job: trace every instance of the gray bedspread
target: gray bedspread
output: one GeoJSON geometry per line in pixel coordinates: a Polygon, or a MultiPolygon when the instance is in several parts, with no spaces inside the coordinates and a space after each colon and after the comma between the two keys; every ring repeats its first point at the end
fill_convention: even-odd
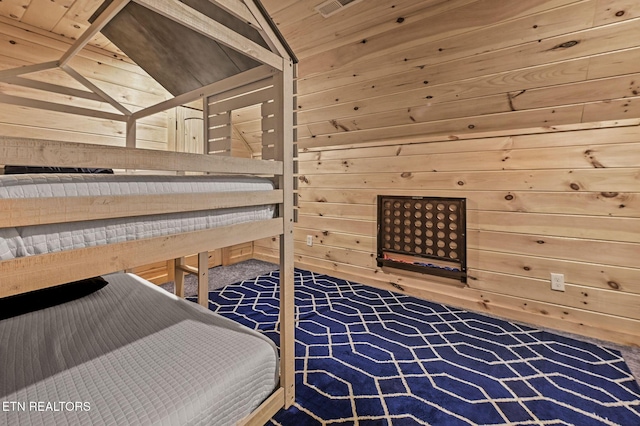
{"type": "Polygon", "coordinates": [[[149,425],[232,425],[262,402],[276,388],[278,373],[277,350],[271,341],[257,333],[194,304],[177,298],[132,274],[114,274],[104,277],[110,282],[106,287],[86,297],[54,307],[0,321],[0,425],[149,425]]]}
{"type": "MultiPolygon", "coordinates": [[[[0,228],[0,260],[61,251],[194,231],[272,218],[275,208],[272,204],[215,210],[186,212],[88,221],[59,223],[15,228],[0,228]]],[[[37,174],[33,175],[10,175],[0,176],[0,198],[7,199],[88,196],[141,195],[195,193],[213,197],[218,192],[267,191],[274,189],[272,180],[251,176],[205,176],[131,175],[37,174]]]]}

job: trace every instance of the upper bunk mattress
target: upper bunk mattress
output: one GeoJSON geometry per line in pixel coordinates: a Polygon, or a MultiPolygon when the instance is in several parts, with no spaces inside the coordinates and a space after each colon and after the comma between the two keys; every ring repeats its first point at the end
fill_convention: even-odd
{"type": "Polygon", "coordinates": [[[12,409],[0,410],[0,425],[125,425],[229,425],[244,417],[270,395],[277,384],[278,372],[277,350],[270,340],[254,331],[217,315],[198,305],[176,297],[134,275],[112,274],[105,277],[109,284],[92,294],[63,304],[0,321],[0,400],[15,402],[12,409]]]}
{"type": "MultiPolygon", "coordinates": [[[[106,244],[167,235],[272,218],[275,210],[274,205],[264,205],[214,210],[96,220],[0,229],[0,260],[106,244]]],[[[274,185],[270,179],[251,176],[173,176],[61,174],[34,174],[30,175],[0,175],[0,198],[18,198],[165,194],[200,193],[204,196],[218,192],[274,190],[274,185]]]]}

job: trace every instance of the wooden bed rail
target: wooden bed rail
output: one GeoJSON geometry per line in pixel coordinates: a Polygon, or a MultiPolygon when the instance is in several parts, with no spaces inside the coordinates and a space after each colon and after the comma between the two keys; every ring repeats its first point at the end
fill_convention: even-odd
{"type": "Polygon", "coordinates": [[[283,174],[283,161],[262,160],[162,151],[148,149],[98,145],[24,138],[0,137],[0,164],[10,164],[34,166],[78,167],[91,168],[116,168],[134,170],[184,171],[227,174],[279,175],[283,174]]]}
{"type": "Polygon", "coordinates": [[[212,194],[197,193],[150,195],[125,195],[60,197],[13,199],[0,199],[0,228],[93,220],[195,211],[274,204],[283,203],[283,190],[273,190],[271,191],[254,191],[224,192],[212,194]]]}
{"type": "Polygon", "coordinates": [[[0,261],[0,297],[4,297],[79,280],[98,275],[106,274],[172,258],[190,255],[195,252],[200,253],[258,239],[276,236],[282,234],[283,224],[282,217],[260,221],[244,223],[204,230],[151,238],[142,239],[65,251],[0,261]],[[47,277],[46,283],[41,282],[43,275],[47,277]]]}

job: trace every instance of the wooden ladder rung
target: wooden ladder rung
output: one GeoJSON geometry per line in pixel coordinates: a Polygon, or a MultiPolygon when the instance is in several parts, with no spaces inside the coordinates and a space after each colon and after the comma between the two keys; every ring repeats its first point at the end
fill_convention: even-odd
{"type": "Polygon", "coordinates": [[[199,273],[198,268],[189,265],[183,264],[181,265],[176,265],[176,269],[180,270],[187,273],[196,274],[196,275],[199,273]]]}

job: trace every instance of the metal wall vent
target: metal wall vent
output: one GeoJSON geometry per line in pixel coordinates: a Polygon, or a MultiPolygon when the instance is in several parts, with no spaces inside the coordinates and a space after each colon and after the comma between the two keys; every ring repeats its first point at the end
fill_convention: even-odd
{"type": "Polygon", "coordinates": [[[329,0],[315,7],[315,10],[319,12],[322,16],[326,18],[335,14],[349,6],[351,6],[363,0],[329,0]]]}

